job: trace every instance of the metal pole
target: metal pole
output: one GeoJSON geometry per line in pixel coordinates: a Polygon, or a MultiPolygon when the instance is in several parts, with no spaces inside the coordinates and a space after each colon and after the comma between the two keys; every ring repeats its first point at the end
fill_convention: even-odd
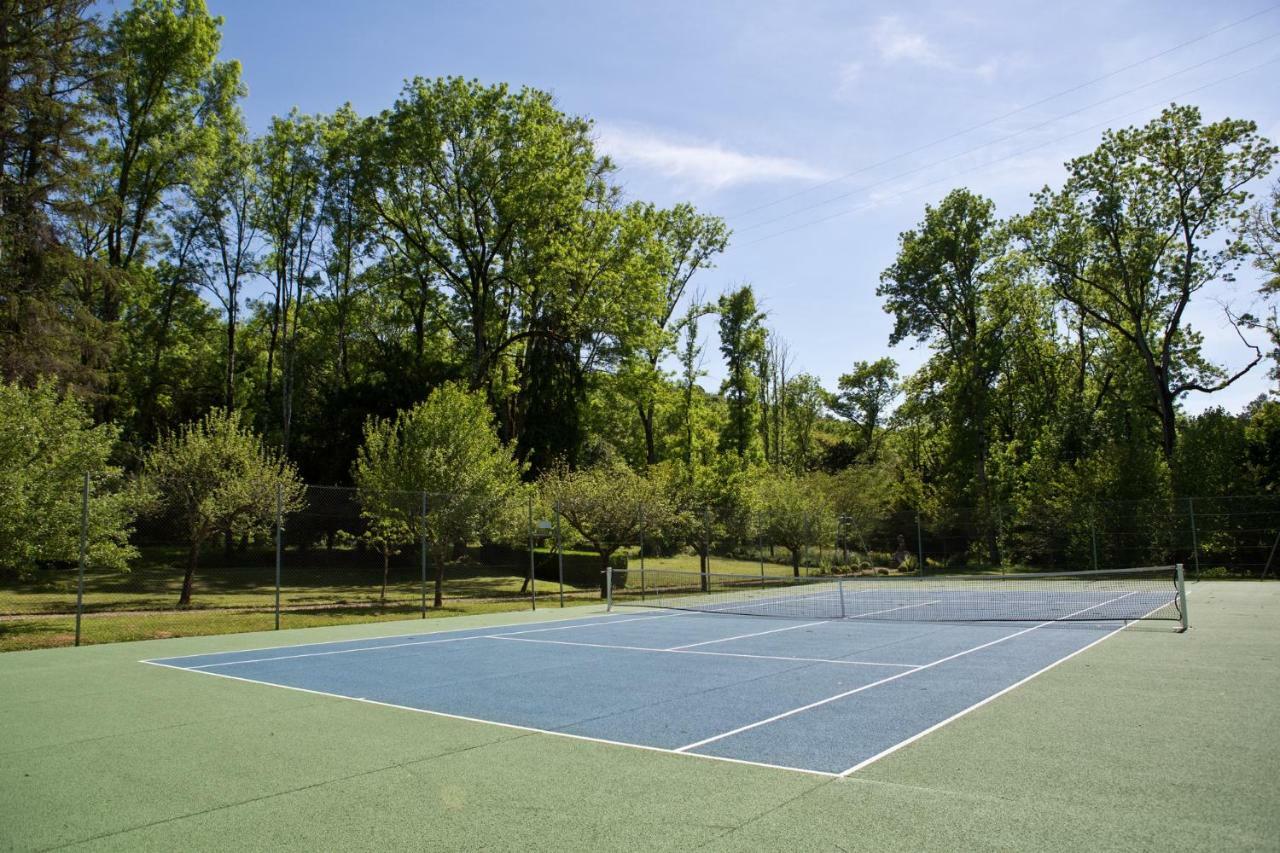
{"type": "Polygon", "coordinates": [[[529,565],[529,579],[531,610],[536,611],[536,586],[535,553],[533,510],[533,498],[531,494],[527,498],[528,518],[529,565]]]}
{"type": "Polygon", "coordinates": [[[611,613],[612,607],[613,569],[611,564],[606,567],[606,611],[611,613]]]}
{"type": "Polygon", "coordinates": [[[645,554],[646,516],[642,509],[641,514],[640,537],[640,550],[639,554],[640,564],[640,598],[642,602],[645,600],[645,554]]]}
{"type": "Polygon", "coordinates": [[[79,646],[81,642],[81,625],[83,609],[84,576],[87,557],[88,519],[90,476],[88,472],[83,475],[82,490],[82,503],[77,592],[75,626],[75,646],[79,646]]]}
{"type": "Polygon", "coordinates": [[[1193,498],[1188,498],[1188,506],[1193,548],[1193,560],[1195,577],[1199,579],[1200,570],[1198,550],[1198,537],[1195,518],[1193,498]]]}
{"type": "Polygon", "coordinates": [[[921,523],[919,512],[917,512],[915,518],[916,522],[917,534],[918,564],[917,574],[923,577],[925,567],[924,560],[921,523]]]}
{"type": "Polygon", "coordinates": [[[275,525],[276,529],[275,558],[275,604],[274,608],[275,630],[280,630],[281,616],[281,586],[282,564],[282,484],[277,481],[276,488],[275,525]]]}
{"type": "Polygon", "coordinates": [[[710,573],[711,569],[710,558],[710,512],[708,506],[704,506],[703,521],[704,521],[703,552],[704,555],[703,564],[702,587],[704,592],[710,592],[710,573]]]}
{"type": "Polygon", "coordinates": [[[843,577],[837,577],[837,591],[839,598],[839,604],[840,618],[843,619],[846,617],[845,601],[843,595],[843,577]]]}
{"type": "Polygon", "coordinates": [[[762,535],[758,533],[757,536],[757,547],[761,579],[765,578],[765,569],[762,542],[762,535]]]}
{"type": "Polygon", "coordinates": [[[1189,621],[1187,605],[1187,598],[1185,588],[1184,565],[1180,563],[1176,565],[1176,579],[1177,595],[1181,613],[1181,629],[1184,633],[1189,627],[1189,621]]]}
{"type": "Polygon", "coordinates": [[[564,608],[564,571],[560,529],[560,512],[557,504],[554,509],[555,525],[555,545],[557,554],[558,568],[559,596],[560,607],[564,608]]]}
{"type": "Polygon", "coordinates": [[[1098,570],[1098,556],[1096,530],[1095,510],[1091,507],[1090,514],[1090,530],[1091,540],[1092,562],[1092,570],[1098,570]]]}
{"type": "Polygon", "coordinates": [[[427,618],[428,557],[427,551],[428,495],[424,490],[421,496],[420,548],[421,578],[421,615],[423,619],[427,618]]]}

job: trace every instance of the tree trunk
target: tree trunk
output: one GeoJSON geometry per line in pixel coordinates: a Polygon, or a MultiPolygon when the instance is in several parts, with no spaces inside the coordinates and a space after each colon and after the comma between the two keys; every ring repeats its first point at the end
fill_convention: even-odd
{"type": "Polygon", "coordinates": [[[433,606],[438,609],[442,607],[443,601],[443,590],[445,554],[438,550],[436,554],[436,564],[433,606]]]}
{"type": "Polygon", "coordinates": [[[383,548],[383,569],[382,584],[380,596],[380,606],[385,607],[389,568],[389,549],[383,548]]]}
{"type": "Polygon", "coordinates": [[[793,577],[798,578],[800,577],[800,565],[801,547],[791,548],[792,559],[793,577]]]}
{"type": "Polygon", "coordinates": [[[200,547],[198,543],[193,543],[189,546],[188,559],[178,605],[180,607],[186,607],[190,605],[193,585],[193,579],[197,566],[200,547]]]}

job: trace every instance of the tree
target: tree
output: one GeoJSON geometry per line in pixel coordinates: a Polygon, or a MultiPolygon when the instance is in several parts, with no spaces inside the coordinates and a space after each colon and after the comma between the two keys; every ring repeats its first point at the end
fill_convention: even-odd
{"type": "MultiPolygon", "coordinates": [[[[168,192],[186,181],[196,161],[207,154],[214,128],[244,93],[238,62],[217,62],[222,18],[209,16],[203,0],[137,0],[131,8],[114,16],[106,29],[103,49],[114,72],[98,78],[95,90],[98,105],[105,118],[106,144],[102,152],[110,180],[97,206],[104,220],[107,263],[114,270],[130,269],[153,226],[152,216],[168,192]]],[[[105,276],[100,315],[108,323],[118,319],[121,302],[117,278],[105,276]]]]}
{"type": "Polygon", "coordinates": [[[239,414],[216,408],[201,419],[164,434],[143,458],[140,480],[149,515],[164,518],[181,527],[186,539],[188,554],[178,606],[190,606],[201,546],[220,533],[229,532],[233,537],[269,531],[276,520],[302,508],[305,491],[292,464],[265,446],[260,436],[242,423],[239,414]]]}
{"type": "Polygon", "coordinates": [[[835,514],[824,490],[813,475],[807,477],[774,473],[760,479],[755,489],[755,499],[758,506],[758,527],[766,542],[786,547],[791,554],[794,577],[799,577],[800,562],[807,547],[833,540],[836,522],[835,514]]]}
{"type": "MultiPolygon", "coordinates": [[[[1231,374],[1201,355],[1201,337],[1185,323],[1185,312],[1195,294],[1226,281],[1239,260],[1238,246],[1230,239],[1246,218],[1247,184],[1270,171],[1277,149],[1257,133],[1253,122],[1229,119],[1205,125],[1196,107],[1172,106],[1144,127],[1107,132],[1096,151],[1068,162],[1068,179],[1060,191],[1045,189],[1036,195],[1034,211],[1018,227],[1029,251],[1045,269],[1059,298],[1077,308],[1089,322],[1118,336],[1141,363],[1150,389],[1150,404],[1159,421],[1164,458],[1172,461],[1177,445],[1177,404],[1189,392],[1214,393],[1231,385],[1262,360],[1261,350],[1241,339],[1255,354],[1248,364],[1231,374]]],[[[1237,327],[1251,319],[1227,315],[1237,327]]]]}
{"type": "MultiPolygon", "coordinates": [[[[912,339],[933,345],[941,360],[935,369],[947,371],[947,412],[955,439],[952,445],[957,457],[973,466],[961,478],[981,506],[990,511],[995,502],[989,478],[991,390],[1004,356],[1004,318],[997,285],[1003,280],[1001,265],[1008,245],[1007,232],[997,220],[993,202],[962,188],[950,192],[937,207],[927,206],[924,219],[917,228],[900,234],[898,258],[883,274],[877,294],[885,298],[885,309],[896,318],[890,344],[912,339]]],[[[1000,561],[994,523],[985,524],[988,551],[992,564],[1000,561]]]]}
{"type": "Polygon", "coordinates": [[[1260,202],[1251,209],[1244,224],[1245,250],[1252,254],[1253,265],[1266,277],[1261,289],[1265,293],[1273,294],[1280,291],[1280,179],[1272,185],[1269,197],[1265,202],[1260,202]]]}
{"type": "Polygon", "coordinates": [[[851,372],[841,375],[838,381],[839,392],[834,396],[832,408],[838,415],[854,423],[859,428],[860,440],[859,453],[867,457],[867,461],[874,461],[876,454],[876,434],[883,413],[900,392],[896,361],[886,356],[873,362],[863,361],[856,362],[851,372]]]}
{"type": "Polygon", "coordinates": [[[272,293],[264,396],[270,409],[276,349],[281,351],[280,408],[281,446],[288,454],[292,429],[298,339],[306,296],[314,287],[315,248],[320,229],[319,208],[323,172],[319,120],[293,111],[285,118],[274,118],[258,149],[262,198],[257,209],[259,228],[267,247],[272,293]]]}
{"type": "Polygon", "coordinates": [[[85,405],[70,394],[60,393],[52,381],[44,380],[31,387],[0,382],[0,570],[22,576],[44,567],[74,564],[78,556],[81,525],[83,477],[89,474],[91,490],[88,520],[88,563],[97,568],[128,569],[127,561],[137,554],[128,541],[134,517],[134,505],[120,468],[111,463],[119,429],[107,424],[95,425],[85,405]]]}
{"type": "Polygon", "coordinates": [[[658,539],[674,520],[674,511],[665,492],[653,479],[641,476],[617,458],[607,458],[598,464],[572,471],[562,467],[546,473],[538,482],[544,498],[591,547],[600,556],[602,573],[609,567],[610,559],[616,551],[637,541],[643,527],[658,539]]]}
{"type": "Polygon", "coordinates": [[[749,284],[721,296],[718,306],[719,315],[720,349],[726,361],[727,374],[720,389],[728,405],[729,419],[721,439],[721,448],[734,453],[739,459],[750,460],[758,450],[757,420],[757,400],[760,390],[760,381],[754,369],[764,351],[766,336],[762,323],[765,315],[757,309],[754,294],[749,284]]]}
{"type": "Polygon", "coordinates": [[[86,177],[87,152],[95,108],[85,92],[104,69],[95,46],[99,33],[96,20],[87,16],[91,0],[45,0],[41,2],[5,2],[3,14],[3,60],[0,64],[0,258],[0,305],[0,378],[30,381],[43,374],[55,374],[86,392],[100,384],[95,347],[101,331],[69,282],[82,276],[87,265],[70,251],[64,217],[84,210],[72,202],[86,177]]]}
{"type": "Polygon", "coordinates": [[[505,507],[519,493],[520,469],[496,434],[484,394],[449,383],[434,390],[425,401],[389,419],[369,418],[353,470],[363,515],[380,523],[399,524],[399,529],[415,536],[425,532],[435,563],[434,607],[442,607],[445,563],[453,546],[486,535],[505,507]],[[424,532],[421,502],[425,492],[427,509],[424,532]]]}
{"type": "Polygon", "coordinates": [[[830,402],[830,395],[823,389],[819,380],[811,374],[801,373],[789,380],[784,389],[787,431],[789,432],[788,452],[790,465],[797,472],[807,471],[817,459],[817,442],[815,431],[830,402]]]}

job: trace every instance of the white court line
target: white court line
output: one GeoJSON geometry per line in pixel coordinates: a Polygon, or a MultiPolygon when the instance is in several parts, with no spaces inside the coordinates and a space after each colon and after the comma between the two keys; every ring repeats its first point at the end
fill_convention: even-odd
{"type": "MultiPolygon", "coordinates": [[[[1134,624],[1129,622],[1082,647],[1056,660],[1039,670],[945,719],[901,741],[841,772],[840,777],[846,777],[915,742],[920,739],[1021,686],[1062,663],[1090,649],[1134,624]]],[[[1168,605],[1162,603],[1146,613],[1143,618],[1168,605]]]]}
{"type": "Polygon", "coordinates": [[[822,620],[763,631],[738,635],[734,636],[667,648],[666,651],[676,651],[690,649],[706,645],[727,642],[734,640],[771,634],[826,624],[826,620],[822,620]]]}
{"type": "Polygon", "coordinates": [[[501,722],[355,697],[236,676],[227,674],[189,668],[149,660],[140,662],[155,666],[184,672],[204,675],[252,684],[289,690],[372,705],[462,721],[485,724],[524,732],[542,734],[582,741],[625,747],[652,752],[715,760],[728,763],[796,772],[828,778],[836,778],[838,773],[717,756],[678,752],[672,749],[598,738],[510,723],[501,722]]]}
{"type": "MultiPolygon", "coordinates": [[[[406,647],[448,643],[542,632],[592,627],[661,618],[669,618],[682,614],[663,614],[655,616],[648,616],[577,625],[521,630],[499,635],[495,634],[481,634],[462,637],[448,637],[440,639],[421,640],[318,652],[311,652],[218,662],[196,665],[188,665],[182,668],[197,670],[210,668],[313,657],[339,655],[406,647]]],[[[155,659],[141,662],[154,663],[155,659]]],[[[181,658],[171,658],[167,660],[181,660],[181,658]]],[[[205,655],[194,655],[189,657],[201,657],[205,655]]],[[[286,646],[278,648],[285,649],[290,648],[286,646]]],[[[232,652],[224,654],[236,654],[232,652]]]]}
{"type": "Polygon", "coordinates": [[[770,717],[678,748],[677,752],[686,753],[691,750],[812,709],[896,680],[1017,637],[1048,625],[1053,624],[1128,597],[1138,593],[1134,591],[1074,612],[1058,619],[1047,621],[915,668],[879,680],[871,683],[770,717]]]}
{"type": "Polygon", "coordinates": [[[874,615],[925,606],[941,603],[941,600],[934,600],[925,602],[863,613],[845,617],[848,620],[863,618],[874,615]]]}
{"type": "Polygon", "coordinates": [[[887,667],[903,669],[917,668],[921,665],[862,661],[843,659],[831,659],[804,657],[718,652],[702,650],[662,648],[549,640],[532,639],[507,635],[491,635],[480,639],[494,639],[528,643],[547,644],[671,654],[683,654],[769,660],[887,667]]]}

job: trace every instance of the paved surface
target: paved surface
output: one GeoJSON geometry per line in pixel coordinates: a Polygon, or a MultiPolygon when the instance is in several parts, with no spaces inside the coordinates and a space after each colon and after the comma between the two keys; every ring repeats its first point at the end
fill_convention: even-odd
{"type": "MultiPolygon", "coordinates": [[[[1192,631],[1184,634],[1128,629],[843,779],[567,738],[138,664],[139,660],[334,640],[358,643],[390,631],[387,623],[297,632],[184,639],[0,654],[0,849],[204,850],[209,849],[398,849],[1017,850],[1278,850],[1280,842],[1280,584],[1205,582],[1191,589],[1192,631]]],[[[551,626],[534,618],[470,617],[455,626],[482,635],[551,626]]],[[[790,647],[829,650],[817,626],[790,647]]],[[[389,628],[420,637],[421,622],[389,628]]],[[[462,644],[518,646],[514,639],[462,644]]],[[[899,679],[907,686],[926,672],[899,679]]]]}

